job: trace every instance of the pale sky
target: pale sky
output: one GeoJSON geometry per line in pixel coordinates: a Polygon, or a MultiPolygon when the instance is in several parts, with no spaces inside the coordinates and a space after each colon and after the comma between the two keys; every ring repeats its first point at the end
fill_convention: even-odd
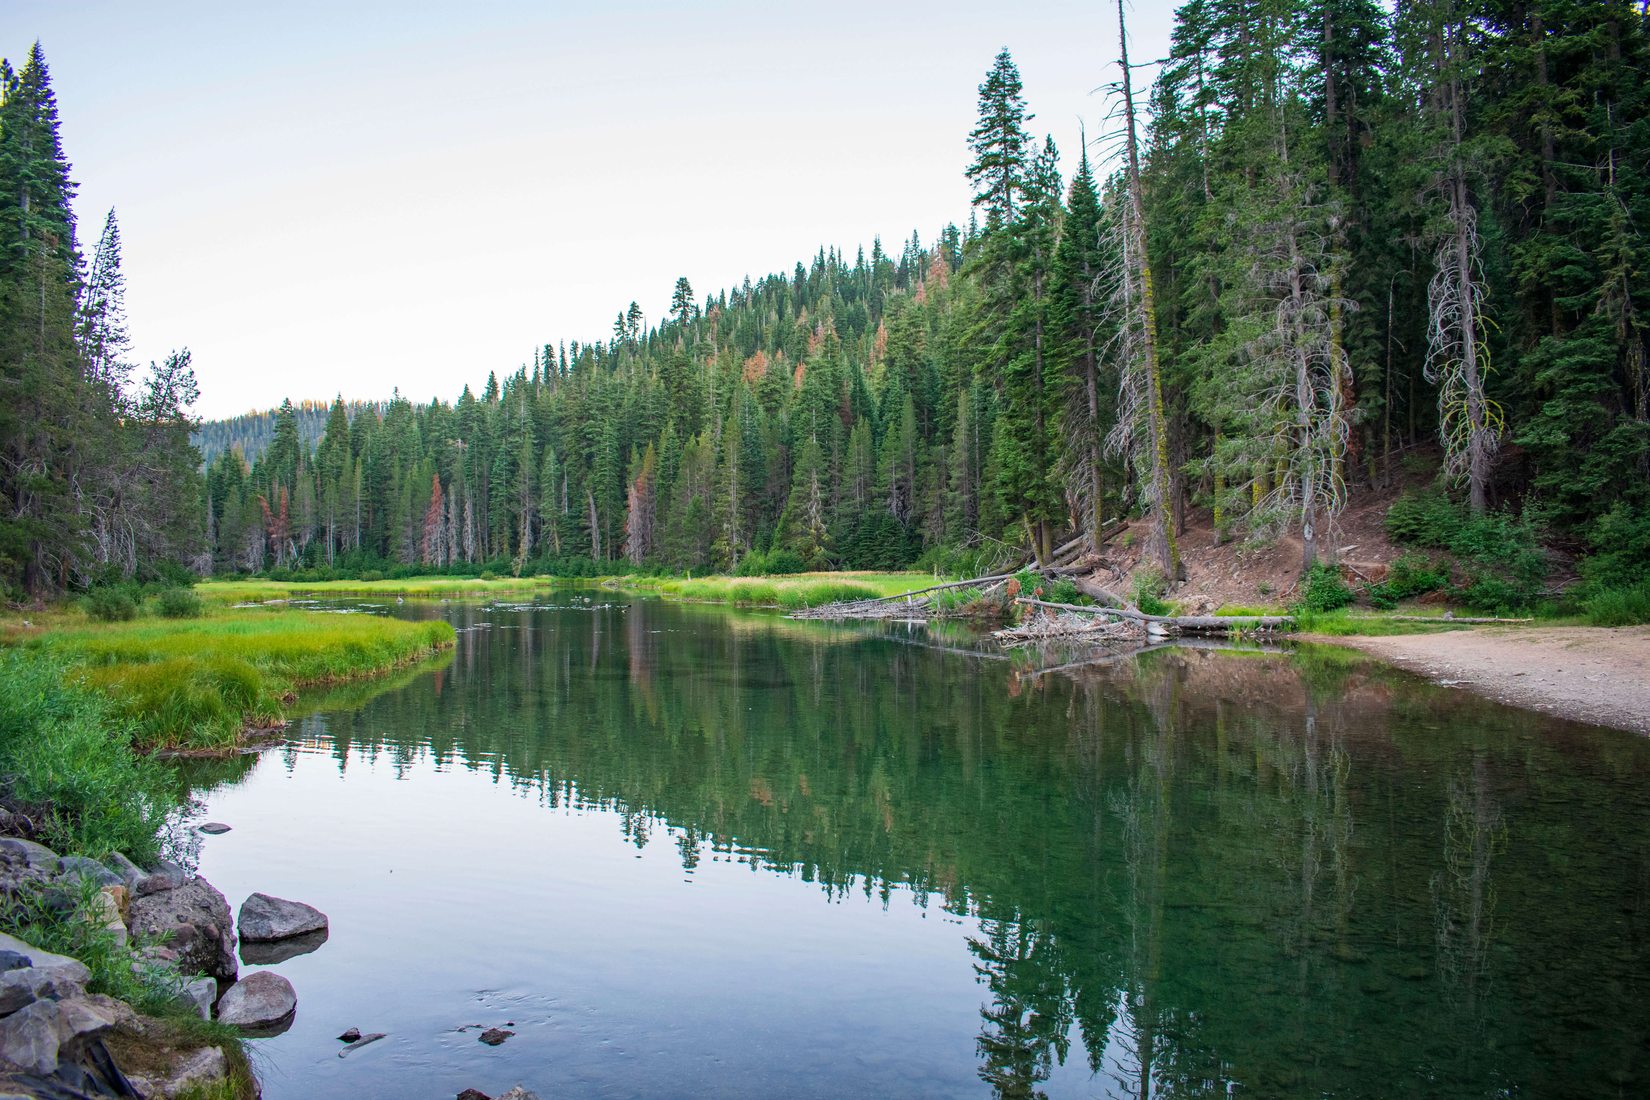
{"type": "MultiPolygon", "coordinates": [[[[89,252],[111,204],[121,224],[133,360],[145,364],[182,345],[191,348],[203,395],[196,412],[212,418],[305,398],[456,397],[462,387],[529,362],[535,345],[610,337],[614,315],[637,299],[652,324],[665,312],[677,276],[687,275],[698,298],[837,246],[850,258],[878,234],[894,254],[914,228],[930,243],[947,222],[967,223],[966,138],[975,121],[977,90],[999,47],[1009,47],[1021,72],[1036,134],[1053,133],[1067,178],[1077,159],[1079,122],[1102,132],[1113,100],[1096,89],[1117,79],[1114,3],[679,3],[276,3],[256,5],[9,0],[0,28],[0,53],[20,63],[34,39],[42,41],[59,101],[63,142],[77,182],[81,245],[89,252]]],[[[1130,12],[1131,60],[1165,54],[1173,5],[1140,2],[1130,12]]]]}

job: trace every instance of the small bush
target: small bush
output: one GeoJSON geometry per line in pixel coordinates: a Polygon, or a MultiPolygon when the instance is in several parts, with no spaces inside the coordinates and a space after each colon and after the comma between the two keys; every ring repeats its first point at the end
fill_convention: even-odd
{"type": "Polygon", "coordinates": [[[88,591],[82,602],[83,608],[91,618],[105,622],[129,621],[137,618],[139,606],[131,591],[123,586],[98,587],[88,591]]]}
{"type": "Polygon", "coordinates": [[[1449,572],[1446,564],[1432,562],[1417,554],[1406,553],[1393,562],[1383,582],[1366,586],[1365,593],[1373,606],[1385,610],[1394,609],[1400,600],[1407,599],[1437,591],[1449,584],[1449,572]]]}
{"type": "Polygon", "coordinates": [[[1396,542],[1412,545],[1439,547],[1447,546],[1461,524],[1463,518],[1459,509],[1441,491],[1432,490],[1418,494],[1404,493],[1389,507],[1385,520],[1387,534],[1396,542]]]}
{"type": "Polygon", "coordinates": [[[484,582],[489,582],[497,579],[497,574],[488,568],[480,573],[479,579],[484,582]]]}
{"type": "Polygon", "coordinates": [[[1047,587],[1045,598],[1050,602],[1074,604],[1091,602],[1082,593],[1072,578],[1068,577],[1060,577],[1047,587]]]}
{"type": "Polygon", "coordinates": [[[1312,564],[1302,588],[1302,605],[1306,610],[1317,613],[1334,611],[1349,605],[1353,599],[1353,594],[1337,567],[1321,561],[1312,564]]]}
{"type": "Polygon", "coordinates": [[[1174,606],[1162,598],[1166,584],[1163,574],[1154,567],[1147,567],[1137,572],[1133,577],[1132,594],[1134,605],[1144,613],[1154,615],[1167,615],[1172,613],[1174,606]]]}
{"type": "Polygon", "coordinates": [[[366,570],[360,574],[359,579],[364,582],[380,582],[384,580],[384,575],[382,571],[376,570],[366,570]]]}
{"type": "Polygon", "coordinates": [[[156,611],[161,617],[170,619],[199,618],[204,612],[204,604],[200,597],[190,588],[173,588],[162,591],[156,599],[156,611]]]}
{"type": "Polygon", "coordinates": [[[1650,579],[1634,585],[1601,589],[1582,599],[1582,610],[1589,623],[1596,626],[1611,627],[1650,623],[1650,579]]]}

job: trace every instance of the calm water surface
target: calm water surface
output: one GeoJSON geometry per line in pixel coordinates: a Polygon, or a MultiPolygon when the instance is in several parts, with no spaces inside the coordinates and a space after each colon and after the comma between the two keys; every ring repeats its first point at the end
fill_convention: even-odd
{"type": "Polygon", "coordinates": [[[532,606],[428,605],[405,613],[448,616],[462,633],[450,660],[315,699],[288,747],[190,770],[204,816],[234,829],[199,841],[200,870],[237,906],[253,890],[306,901],[330,914],[331,939],[315,952],[276,964],[300,995],[293,1028],[256,1044],[267,1098],[450,1097],[468,1086],[496,1095],[518,1082],[548,1096],[1647,1096],[1650,1081],[1650,743],[1493,705],[1349,658],[1164,649],[1105,665],[1045,671],[1069,656],[974,654],[958,635],[797,623],[766,615],[567,594],[532,606]],[[389,1037],[341,1060],[336,1035],[350,1025],[389,1037]],[[481,1045],[475,1024],[516,1032],[502,1047],[481,1045]]]}

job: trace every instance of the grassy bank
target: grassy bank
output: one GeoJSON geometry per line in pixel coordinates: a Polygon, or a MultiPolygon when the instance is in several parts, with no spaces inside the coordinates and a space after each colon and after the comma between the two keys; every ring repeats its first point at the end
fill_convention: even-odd
{"type": "Polygon", "coordinates": [[[441,621],[410,622],[369,615],[324,615],[292,610],[221,610],[190,620],[147,619],[99,624],[66,613],[10,638],[22,649],[41,652],[87,686],[107,695],[115,715],[129,723],[133,742],[139,749],[222,750],[234,747],[246,726],[271,726],[281,721],[283,701],[299,686],[340,682],[379,674],[420,659],[454,642],[452,627],[441,621]]]}
{"type": "Polygon", "coordinates": [[[202,597],[216,603],[262,602],[303,596],[340,597],[344,596],[472,599],[524,593],[578,582],[549,577],[509,577],[488,579],[440,576],[379,580],[340,580],[304,582],[257,580],[211,580],[198,583],[194,588],[202,597]]]}
{"type": "Polygon", "coordinates": [[[673,599],[748,607],[775,607],[794,611],[837,601],[886,597],[927,588],[937,583],[931,574],[915,572],[888,573],[868,572],[824,572],[748,578],[717,575],[698,578],[668,578],[626,577],[605,583],[624,591],[652,592],[673,599]]]}

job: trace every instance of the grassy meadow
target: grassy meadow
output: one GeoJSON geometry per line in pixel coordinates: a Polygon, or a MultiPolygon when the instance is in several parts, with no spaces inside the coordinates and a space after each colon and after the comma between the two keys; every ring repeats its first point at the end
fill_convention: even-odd
{"type": "Polygon", "coordinates": [[[408,622],[379,616],[322,614],[292,609],[217,609],[195,619],[142,618],[124,622],[94,622],[70,610],[51,614],[27,628],[12,623],[0,638],[23,652],[34,651],[62,666],[69,675],[110,699],[116,715],[130,723],[133,742],[137,748],[217,752],[235,747],[245,728],[274,726],[282,720],[284,703],[296,688],[372,676],[418,660],[454,642],[452,627],[441,621],[408,622]]]}
{"type": "Polygon", "coordinates": [[[650,592],[673,599],[748,607],[775,607],[793,611],[838,601],[877,598],[904,594],[942,583],[926,572],[819,572],[759,577],[708,576],[699,578],[650,577],[626,577],[608,583],[623,590],[650,592]]]}

